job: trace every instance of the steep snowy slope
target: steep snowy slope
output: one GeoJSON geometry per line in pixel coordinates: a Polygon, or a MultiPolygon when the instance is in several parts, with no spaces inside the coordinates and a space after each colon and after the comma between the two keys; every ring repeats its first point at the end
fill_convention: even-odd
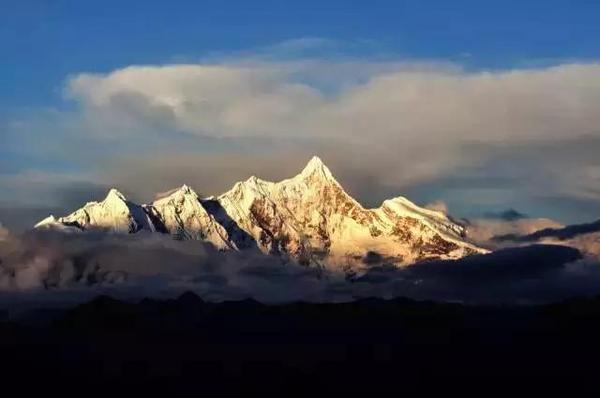
{"type": "Polygon", "coordinates": [[[236,248],[234,244],[230,241],[226,231],[204,208],[197,194],[190,188],[186,185],[184,185],[166,197],[157,200],[150,206],[145,207],[154,222],[156,229],[169,233],[181,239],[203,240],[211,243],[220,249],[236,248]]]}
{"type": "Polygon", "coordinates": [[[74,212],[67,216],[56,219],[52,216],[45,219],[36,225],[37,228],[42,227],[63,230],[67,229],[90,230],[124,233],[133,233],[142,230],[155,231],[154,226],[143,207],[127,200],[124,195],[115,189],[111,189],[104,200],[100,202],[89,202],[82,208],[74,212]]]}
{"type": "Polygon", "coordinates": [[[385,201],[379,209],[366,209],[348,195],[319,158],[313,157],[302,172],[293,178],[276,183],[264,181],[254,177],[238,183],[229,191],[218,197],[219,202],[236,224],[254,238],[262,250],[269,253],[289,254],[303,262],[325,263],[353,267],[362,262],[368,252],[377,252],[380,258],[398,264],[405,264],[428,258],[458,258],[481,250],[463,241],[465,231],[463,227],[452,222],[442,213],[420,208],[403,197],[385,201]]]}

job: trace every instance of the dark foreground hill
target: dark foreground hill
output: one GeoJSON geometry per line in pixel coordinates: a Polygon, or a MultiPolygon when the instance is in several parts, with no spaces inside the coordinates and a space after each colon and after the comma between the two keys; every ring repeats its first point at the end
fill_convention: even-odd
{"type": "Polygon", "coordinates": [[[369,394],[462,393],[482,396],[563,393],[569,394],[600,389],[597,376],[600,359],[600,298],[580,299],[539,307],[473,307],[406,300],[366,300],[342,304],[295,304],[267,306],[254,301],[229,302],[220,304],[206,303],[193,294],[188,293],[175,300],[165,301],[146,300],[128,304],[105,296],[66,311],[38,311],[18,320],[0,319],[0,359],[3,385],[25,393],[35,390],[49,396],[77,395],[82,396],[203,395],[262,392],[290,396],[340,396],[354,393],[369,394]]]}

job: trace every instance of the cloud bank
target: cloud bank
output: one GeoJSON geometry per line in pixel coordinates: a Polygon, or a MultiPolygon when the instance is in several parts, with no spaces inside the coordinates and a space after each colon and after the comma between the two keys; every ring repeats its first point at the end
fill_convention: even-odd
{"type": "Polygon", "coordinates": [[[291,63],[211,65],[132,66],[103,75],[81,73],[68,80],[67,93],[82,104],[87,110],[121,116],[124,121],[147,124],[161,123],[192,134],[221,137],[264,135],[338,136],[363,142],[372,136],[410,141],[417,139],[420,144],[435,144],[438,140],[477,139],[483,136],[488,141],[521,140],[531,138],[563,138],[570,135],[597,133],[600,120],[595,104],[600,100],[600,64],[572,64],[534,70],[518,70],[502,72],[469,72],[441,67],[397,64],[395,70],[380,71],[375,69],[365,82],[345,86],[343,81],[330,93],[314,82],[320,75],[363,65],[291,63]]]}
{"type": "Polygon", "coordinates": [[[16,309],[29,305],[63,305],[87,300],[99,294],[107,294],[126,299],[175,297],[186,291],[193,291],[208,301],[237,300],[251,298],[267,303],[304,301],[315,302],[342,302],[367,297],[393,298],[402,296],[420,299],[463,302],[472,304],[493,303],[535,303],[559,300],[567,297],[600,293],[600,268],[597,259],[583,257],[577,249],[558,245],[538,245],[509,248],[487,255],[478,255],[455,261],[430,262],[399,269],[383,264],[374,264],[369,272],[351,277],[332,271],[325,271],[284,262],[280,258],[249,252],[218,252],[209,245],[196,241],[175,241],[171,237],[154,234],[117,235],[105,234],[65,234],[35,231],[0,242],[0,306],[16,309]]]}
{"type": "MultiPolygon", "coordinates": [[[[74,73],[65,81],[64,94],[70,109],[25,114],[5,125],[10,149],[19,156],[34,159],[26,164],[57,170],[46,172],[53,184],[35,183],[39,170],[25,168],[0,174],[0,185],[15,193],[0,204],[10,214],[15,204],[71,210],[72,202],[60,195],[74,185],[94,182],[98,187],[116,186],[137,201],[149,201],[153,194],[186,183],[205,195],[218,194],[252,174],[274,180],[293,176],[313,153],[323,158],[350,193],[369,206],[377,206],[384,198],[404,194],[422,204],[444,199],[451,213],[471,217],[501,206],[518,208],[535,217],[548,216],[567,222],[584,222],[588,213],[600,211],[600,159],[600,116],[596,109],[600,99],[600,64],[571,62],[546,67],[500,70],[469,70],[456,63],[379,57],[308,56],[281,57],[282,45],[265,49],[221,56],[185,64],[133,65],[102,73],[74,73]],[[16,179],[28,186],[14,189],[16,179]]],[[[336,44],[316,40],[291,42],[293,49],[336,44]]]]}
{"type": "MultiPolygon", "coordinates": [[[[479,166],[489,155],[484,148],[468,151],[465,144],[482,142],[486,145],[528,146],[540,141],[547,144],[591,136],[600,137],[600,116],[595,108],[600,98],[600,64],[569,64],[539,69],[486,72],[462,71],[458,66],[421,63],[382,63],[304,60],[292,62],[231,62],[227,64],[132,66],[105,74],[77,74],[67,82],[66,93],[83,107],[83,112],[97,123],[99,119],[110,121],[100,134],[138,134],[141,140],[155,130],[175,131],[197,137],[237,140],[250,139],[300,140],[306,143],[302,153],[318,147],[327,151],[330,145],[345,156],[360,155],[361,163],[372,165],[369,171],[377,175],[382,184],[399,186],[443,176],[458,168],[479,166]]],[[[580,170],[568,169],[584,184],[598,182],[598,163],[593,163],[580,170]]]]}

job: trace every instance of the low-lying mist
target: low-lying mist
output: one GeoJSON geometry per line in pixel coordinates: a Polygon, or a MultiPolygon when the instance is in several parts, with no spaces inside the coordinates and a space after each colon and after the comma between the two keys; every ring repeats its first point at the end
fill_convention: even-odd
{"type": "Polygon", "coordinates": [[[402,296],[424,300],[449,301],[473,304],[529,304],[554,301],[570,297],[600,293],[600,266],[595,258],[583,255],[575,248],[558,245],[532,245],[502,249],[487,255],[477,255],[454,261],[435,261],[399,268],[384,264],[375,264],[363,273],[350,276],[334,269],[320,269],[301,266],[281,258],[252,251],[220,252],[208,244],[197,241],[177,241],[166,235],[148,233],[129,235],[81,233],[68,234],[45,231],[31,231],[21,235],[6,235],[0,242],[0,306],[8,308],[23,306],[58,305],[84,301],[100,294],[135,300],[145,297],[167,298],[177,296],[186,291],[193,291],[205,300],[216,302],[252,298],[265,303],[280,303],[297,301],[320,302],[342,302],[368,297],[392,298],[402,296]]]}

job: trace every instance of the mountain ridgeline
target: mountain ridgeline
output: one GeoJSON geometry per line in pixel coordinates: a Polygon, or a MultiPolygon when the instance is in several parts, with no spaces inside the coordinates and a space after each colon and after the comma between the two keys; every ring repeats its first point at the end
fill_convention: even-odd
{"type": "Polygon", "coordinates": [[[366,209],[346,192],[318,157],[313,157],[301,173],[294,177],[276,183],[262,180],[254,176],[245,181],[236,183],[230,190],[216,197],[201,198],[189,187],[185,185],[151,204],[139,205],[128,200],[117,190],[111,189],[104,201],[87,203],[84,207],[66,216],[58,218],[51,216],[38,223],[35,227],[66,232],[97,231],[113,233],[132,233],[147,232],[171,234],[178,239],[206,241],[220,250],[257,250],[263,253],[277,255],[301,264],[354,270],[375,264],[388,263],[400,266],[430,259],[454,259],[486,251],[466,242],[466,228],[450,220],[444,213],[419,207],[402,196],[386,200],[377,209],[366,209]]]}

